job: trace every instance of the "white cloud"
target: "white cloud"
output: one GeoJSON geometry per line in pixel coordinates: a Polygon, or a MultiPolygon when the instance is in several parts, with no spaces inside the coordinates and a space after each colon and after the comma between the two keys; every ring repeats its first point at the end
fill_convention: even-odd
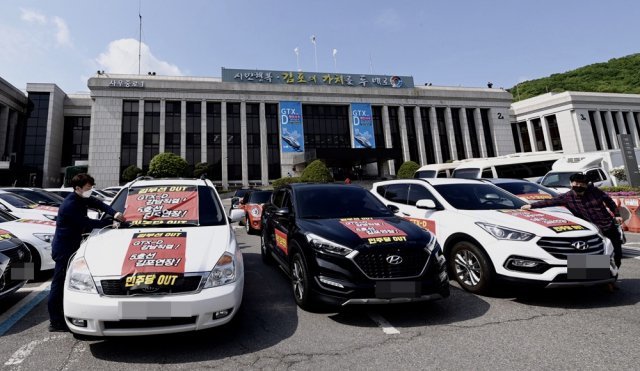
{"type": "MultiPolygon", "coordinates": [[[[106,51],[98,56],[96,60],[100,69],[104,69],[106,73],[134,74],[138,74],[138,52],[139,44],[137,40],[133,39],[121,39],[110,42],[106,51]]],[[[150,48],[142,42],[141,47],[140,72],[144,74],[151,71],[159,75],[182,76],[183,74],[178,67],[165,61],[158,59],[151,53],[150,48]]]]}
{"type": "Polygon", "coordinates": [[[69,29],[65,21],[61,17],[54,16],[52,21],[55,25],[57,30],[55,35],[58,45],[65,46],[72,46],[71,42],[69,29]]]}
{"type": "Polygon", "coordinates": [[[22,9],[21,7],[21,19],[28,22],[33,22],[41,24],[46,24],[47,20],[46,16],[42,14],[32,10],[28,9],[22,9]]]}

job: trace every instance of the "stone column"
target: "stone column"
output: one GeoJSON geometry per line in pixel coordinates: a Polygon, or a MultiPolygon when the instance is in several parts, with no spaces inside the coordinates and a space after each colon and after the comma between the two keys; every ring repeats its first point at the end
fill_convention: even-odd
{"type": "Polygon", "coordinates": [[[137,151],[137,167],[142,169],[144,164],[143,165],[144,143],[144,121],[145,105],[144,100],[140,99],[138,107],[138,128],[137,151]]]}
{"type": "Polygon", "coordinates": [[[243,187],[248,187],[249,183],[248,176],[248,159],[247,136],[247,131],[246,108],[246,102],[243,100],[240,105],[241,134],[241,160],[242,168],[241,172],[242,176],[242,183],[243,187]]]}
{"type": "Polygon", "coordinates": [[[537,146],[535,136],[535,132],[533,127],[533,123],[531,119],[530,119],[526,121],[528,134],[529,139],[532,153],[533,152],[537,152],[537,146]]]}
{"type": "Polygon", "coordinates": [[[415,130],[417,138],[420,165],[424,165],[427,164],[425,144],[424,137],[424,133],[422,123],[420,108],[418,105],[414,109],[414,118],[415,130]]]}
{"type": "Polygon", "coordinates": [[[595,111],[594,113],[596,129],[601,146],[602,149],[605,150],[609,149],[607,143],[605,135],[605,129],[601,119],[601,116],[600,111],[595,111]]]}
{"type": "Polygon", "coordinates": [[[474,108],[474,117],[475,127],[477,135],[479,145],[480,153],[481,158],[487,158],[487,151],[486,140],[484,134],[481,113],[480,108],[474,108]]]}
{"type": "Polygon", "coordinates": [[[455,133],[453,129],[453,126],[451,110],[448,105],[445,109],[445,123],[449,145],[450,157],[453,161],[458,160],[455,133]]]}
{"type": "MultiPolygon", "coordinates": [[[[385,148],[393,148],[392,140],[390,130],[390,124],[389,119],[388,106],[384,105],[382,108],[382,116],[383,126],[385,141],[385,148]]],[[[393,160],[387,160],[388,167],[388,171],[389,175],[396,175],[395,169],[395,165],[393,160]]]]}
{"type": "Polygon", "coordinates": [[[166,117],[166,106],[165,108],[166,100],[161,98],[160,103],[160,116],[159,149],[159,153],[163,153],[165,151],[166,117]]]}
{"type": "Polygon", "coordinates": [[[221,139],[221,155],[222,185],[223,189],[228,189],[229,183],[227,166],[228,168],[228,150],[227,109],[226,101],[221,101],[221,139]]]}
{"type": "Polygon", "coordinates": [[[202,100],[201,105],[201,162],[205,163],[208,161],[207,156],[207,140],[208,142],[207,133],[207,104],[206,100],[202,100]]]}
{"type": "MultiPolygon", "coordinates": [[[[186,160],[186,134],[187,130],[186,125],[186,101],[182,100],[181,103],[181,112],[180,123],[181,127],[180,136],[180,153],[182,158],[186,160]]],[[[189,165],[194,165],[195,167],[195,164],[191,164],[189,165]]]]}
{"type": "Polygon", "coordinates": [[[469,127],[465,107],[461,107],[459,110],[459,119],[461,127],[462,137],[463,142],[465,151],[465,158],[473,158],[473,153],[471,144],[469,127]]]}
{"type": "Polygon", "coordinates": [[[405,110],[405,106],[400,106],[398,111],[399,121],[399,130],[401,138],[401,142],[403,158],[403,162],[410,161],[410,155],[408,139],[406,124],[405,110]]]}
{"type": "Polygon", "coordinates": [[[612,143],[613,149],[619,149],[619,146],[617,137],[611,112],[609,110],[605,112],[605,120],[607,124],[607,126],[609,130],[609,135],[612,143]]]}
{"type": "Polygon", "coordinates": [[[634,144],[634,148],[640,146],[640,139],[636,124],[636,121],[632,111],[629,112],[625,112],[630,129],[634,144]]]}
{"type": "Polygon", "coordinates": [[[259,102],[259,114],[260,136],[260,146],[261,168],[261,182],[263,186],[267,186],[269,184],[268,173],[268,147],[267,132],[266,113],[266,109],[265,102],[259,102]]]}
{"type": "Polygon", "coordinates": [[[440,142],[439,130],[438,125],[436,112],[436,108],[432,105],[429,109],[429,115],[430,119],[434,150],[434,154],[436,163],[443,163],[442,148],[440,142]]]}
{"type": "Polygon", "coordinates": [[[541,116],[540,118],[541,122],[541,126],[542,128],[545,145],[547,151],[553,151],[552,140],[551,142],[549,126],[547,121],[545,117],[541,116]]]}

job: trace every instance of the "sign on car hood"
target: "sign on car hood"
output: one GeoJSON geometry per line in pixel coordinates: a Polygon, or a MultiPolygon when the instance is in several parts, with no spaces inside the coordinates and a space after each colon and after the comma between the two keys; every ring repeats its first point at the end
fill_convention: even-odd
{"type": "MultiPolygon", "coordinates": [[[[203,272],[212,270],[216,262],[227,248],[232,233],[228,225],[216,226],[181,228],[153,228],[131,229],[105,230],[92,234],[81,248],[78,254],[83,254],[92,274],[96,276],[121,276],[141,268],[154,266],[159,271],[203,272]]],[[[148,269],[139,269],[143,271],[148,269]]]]}

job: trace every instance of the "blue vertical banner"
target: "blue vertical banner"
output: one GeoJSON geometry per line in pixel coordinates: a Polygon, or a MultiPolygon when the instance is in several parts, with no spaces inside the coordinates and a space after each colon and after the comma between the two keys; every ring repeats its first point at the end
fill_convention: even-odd
{"type": "Polygon", "coordinates": [[[372,115],[371,105],[366,103],[351,103],[351,111],[353,126],[353,148],[375,148],[375,142],[374,129],[372,115]]]}
{"type": "Polygon", "coordinates": [[[280,123],[281,127],[282,149],[282,153],[293,153],[304,152],[304,138],[302,112],[301,102],[293,101],[280,101],[280,123]]]}

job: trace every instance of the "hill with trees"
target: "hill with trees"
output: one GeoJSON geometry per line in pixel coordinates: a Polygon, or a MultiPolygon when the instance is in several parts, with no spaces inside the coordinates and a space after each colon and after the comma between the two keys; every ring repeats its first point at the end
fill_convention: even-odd
{"type": "Polygon", "coordinates": [[[576,91],[617,93],[640,94],[640,54],[633,54],[625,57],[611,59],[607,62],[591,64],[574,70],[520,83],[508,90],[513,95],[514,101],[522,100],[550,92],[576,91]]]}

